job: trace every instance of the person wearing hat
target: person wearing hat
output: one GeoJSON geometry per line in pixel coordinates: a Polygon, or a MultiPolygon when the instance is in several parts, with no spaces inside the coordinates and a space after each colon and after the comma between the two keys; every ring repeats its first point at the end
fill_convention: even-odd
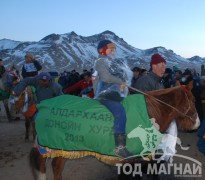
{"type": "MultiPolygon", "coordinates": [[[[146,76],[141,77],[138,81],[137,84],[137,89],[141,90],[142,91],[148,91],[159,90],[164,89],[164,87],[162,79],[166,69],[166,61],[159,53],[152,55],[151,58],[150,64],[151,72],[146,76]]],[[[171,135],[171,137],[175,137],[176,138],[172,138],[172,143],[168,145],[170,146],[174,149],[176,148],[177,132],[177,126],[175,120],[173,120],[170,124],[168,129],[166,131],[167,134],[171,135]]],[[[161,142],[160,146],[161,146],[166,148],[168,144],[161,142]]],[[[172,155],[168,156],[166,157],[169,158],[172,156],[172,155]]],[[[171,72],[169,71],[171,70],[167,69],[168,72],[171,72]]]]}
{"type": "Polygon", "coordinates": [[[142,68],[140,72],[141,77],[142,76],[146,76],[148,74],[146,69],[142,68]]]}
{"type": "Polygon", "coordinates": [[[52,78],[48,72],[42,72],[37,76],[33,77],[29,77],[22,80],[14,89],[14,95],[18,95],[17,96],[21,94],[27,86],[34,86],[36,90],[36,96],[37,104],[41,102],[43,100],[52,98],[63,94],[62,92],[62,88],[59,84],[52,81],[52,78]]]}
{"type": "Polygon", "coordinates": [[[32,54],[28,53],[25,56],[25,62],[22,68],[22,72],[21,74],[23,78],[30,77],[34,77],[34,76],[38,75],[38,70],[39,72],[42,68],[42,67],[38,61],[36,60],[35,59],[32,54]]]}
{"type": "Polygon", "coordinates": [[[195,74],[194,76],[191,70],[187,68],[182,75],[182,77],[180,83],[182,85],[188,85],[192,87],[192,90],[191,91],[193,95],[195,98],[195,106],[200,120],[202,121],[204,116],[203,113],[203,109],[201,99],[201,95],[202,89],[200,81],[200,78],[195,74]]]}
{"type": "Polygon", "coordinates": [[[172,69],[168,68],[167,69],[166,67],[165,72],[163,76],[163,82],[164,88],[168,88],[173,87],[174,83],[174,81],[172,75],[173,71],[172,73],[172,69]]]}
{"type": "Polygon", "coordinates": [[[164,84],[163,86],[162,78],[164,74],[166,67],[166,60],[159,54],[155,54],[151,56],[150,66],[151,70],[151,72],[147,75],[142,77],[137,81],[136,88],[142,91],[151,91],[155,90],[164,89],[164,84]]]}
{"type": "Polygon", "coordinates": [[[74,93],[75,92],[79,92],[78,95],[82,96],[80,97],[84,97],[93,98],[94,96],[92,80],[92,76],[91,72],[87,71],[86,70],[83,74],[83,79],[79,81],[73,85],[64,89],[63,92],[66,94],[74,93]]]}
{"type": "Polygon", "coordinates": [[[3,60],[1,58],[0,61],[0,77],[1,79],[6,70],[3,64],[3,60]]]}
{"type": "MultiPolygon", "coordinates": [[[[133,71],[133,75],[131,83],[131,87],[136,88],[136,85],[137,81],[140,77],[140,73],[141,69],[139,67],[135,67],[131,70],[133,71]]],[[[134,94],[137,92],[131,89],[129,89],[130,94],[134,94]]]]}
{"type": "Polygon", "coordinates": [[[127,96],[128,90],[125,85],[131,81],[132,73],[126,64],[115,58],[116,48],[115,44],[109,40],[101,40],[98,45],[97,50],[99,54],[99,59],[96,60],[95,65],[95,69],[98,75],[97,79],[98,79],[95,97],[99,102],[105,106],[110,110],[114,117],[114,126],[113,131],[114,129],[115,149],[115,154],[120,157],[127,158],[133,155],[127,150],[126,145],[126,135],[125,131],[126,125],[126,113],[121,103],[122,99],[127,96]]]}

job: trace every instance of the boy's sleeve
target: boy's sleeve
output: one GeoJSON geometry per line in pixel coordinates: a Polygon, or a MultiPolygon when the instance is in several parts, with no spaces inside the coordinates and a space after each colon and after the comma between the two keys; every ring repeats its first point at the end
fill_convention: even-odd
{"type": "Polygon", "coordinates": [[[100,59],[98,60],[97,61],[95,67],[96,71],[98,71],[99,78],[104,82],[111,83],[122,84],[123,82],[123,80],[117,77],[112,75],[109,70],[109,68],[107,64],[104,59],[100,59]]]}

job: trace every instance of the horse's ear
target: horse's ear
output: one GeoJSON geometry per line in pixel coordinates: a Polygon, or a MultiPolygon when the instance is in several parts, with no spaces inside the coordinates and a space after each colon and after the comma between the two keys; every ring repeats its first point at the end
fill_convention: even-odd
{"type": "Polygon", "coordinates": [[[193,86],[193,80],[189,82],[186,86],[186,87],[190,92],[192,90],[193,86]]]}

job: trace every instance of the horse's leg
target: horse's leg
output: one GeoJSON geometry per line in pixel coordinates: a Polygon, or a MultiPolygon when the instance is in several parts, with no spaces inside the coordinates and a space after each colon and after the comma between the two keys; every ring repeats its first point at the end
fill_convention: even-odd
{"type": "Polygon", "coordinates": [[[7,100],[3,100],[4,107],[6,112],[7,118],[9,122],[11,121],[11,117],[8,105],[8,100],[6,99],[7,100]]]}
{"type": "Polygon", "coordinates": [[[65,162],[66,159],[62,157],[58,157],[54,158],[52,162],[52,166],[54,178],[54,180],[62,180],[62,172],[64,168],[65,162]]]}
{"type": "Polygon", "coordinates": [[[33,135],[33,139],[34,141],[36,136],[36,132],[35,125],[34,116],[30,118],[30,122],[32,127],[33,135]]]}
{"type": "Polygon", "coordinates": [[[26,129],[25,140],[29,139],[30,123],[30,118],[29,117],[25,117],[25,127],[26,129]]]}
{"type": "Polygon", "coordinates": [[[46,180],[46,159],[48,158],[43,158],[39,152],[38,149],[33,147],[30,152],[30,166],[31,166],[34,177],[35,180],[46,180]]]}

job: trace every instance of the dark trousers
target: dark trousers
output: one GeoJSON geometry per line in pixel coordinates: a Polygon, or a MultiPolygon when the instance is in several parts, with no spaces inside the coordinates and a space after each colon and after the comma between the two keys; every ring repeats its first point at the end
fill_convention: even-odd
{"type": "Polygon", "coordinates": [[[125,134],[126,122],[126,113],[124,108],[120,102],[118,101],[104,100],[100,100],[100,103],[107,107],[112,114],[113,114],[114,118],[114,133],[117,134],[125,134]]]}

